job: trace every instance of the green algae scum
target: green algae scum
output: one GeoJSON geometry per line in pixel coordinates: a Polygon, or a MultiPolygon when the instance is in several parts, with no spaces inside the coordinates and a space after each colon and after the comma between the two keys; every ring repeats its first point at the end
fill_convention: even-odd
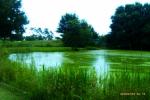
{"type": "Polygon", "coordinates": [[[7,56],[2,56],[3,58],[0,62],[0,81],[8,84],[13,87],[18,88],[14,90],[20,89],[19,90],[22,96],[30,100],[109,100],[125,100],[149,100],[150,96],[150,85],[149,87],[150,79],[150,52],[138,51],[113,50],[112,50],[83,50],[79,51],[68,51],[62,52],[64,51],[58,52],[59,51],[53,52],[32,52],[20,53],[22,52],[17,53],[15,52],[7,53],[7,56]]]}

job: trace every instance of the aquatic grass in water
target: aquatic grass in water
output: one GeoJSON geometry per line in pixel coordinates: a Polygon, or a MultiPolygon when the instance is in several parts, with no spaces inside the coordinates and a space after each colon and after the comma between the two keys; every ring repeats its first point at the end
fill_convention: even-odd
{"type": "Polygon", "coordinates": [[[44,68],[44,70],[35,71],[28,68],[29,69],[26,68],[18,69],[17,79],[14,81],[11,80],[13,84],[17,87],[27,91],[29,94],[30,99],[35,100],[52,100],[50,99],[57,100],[66,100],[79,99],[84,100],[82,99],[91,100],[96,99],[105,100],[117,98],[119,98],[114,100],[124,100],[124,98],[126,98],[130,100],[135,100],[148,99],[149,97],[150,90],[148,89],[150,80],[149,73],[143,73],[141,77],[141,74],[134,72],[135,73],[123,72],[112,73],[108,75],[103,79],[99,77],[99,79],[98,79],[94,70],[83,68],[82,67],[79,69],[74,66],[70,67],[71,66],[67,66],[63,67],[63,66],[58,69],[54,68],[44,68]],[[120,93],[131,93],[145,93],[145,95],[135,96],[121,96],[120,93]],[[99,80],[99,83],[96,82],[99,80]]]}
{"type": "MultiPolygon", "coordinates": [[[[108,73],[106,74],[104,78],[102,78],[102,76],[97,77],[97,74],[94,68],[91,66],[83,67],[85,66],[80,66],[77,64],[66,64],[62,65],[59,67],[51,67],[41,66],[41,69],[37,70],[37,69],[35,64],[33,60],[31,65],[27,65],[26,63],[13,62],[8,60],[9,59],[2,59],[4,60],[0,60],[0,80],[9,84],[21,90],[29,99],[34,100],[88,100],[149,100],[150,98],[150,90],[149,86],[150,80],[150,72],[145,70],[144,70],[143,66],[138,67],[135,72],[136,65],[135,68],[133,63],[134,68],[129,71],[129,68],[133,67],[131,66],[133,65],[127,63],[122,66],[121,71],[110,69],[108,73]],[[138,93],[141,95],[120,95],[124,93],[138,93]]],[[[85,57],[84,57],[84,59],[89,59],[85,57]]],[[[109,58],[105,59],[109,61],[109,58]]]]}
{"type": "MultiPolygon", "coordinates": [[[[72,70],[60,68],[58,69],[50,68],[50,69],[43,72],[39,72],[42,74],[40,74],[42,78],[39,79],[42,79],[42,84],[41,88],[44,86],[48,87],[45,89],[44,87],[44,89],[46,92],[47,96],[44,96],[44,99],[54,99],[61,100],[59,99],[64,100],[77,99],[81,99],[90,96],[90,93],[88,96],[88,92],[87,90],[93,87],[94,87],[94,83],[96,86],[96,76],[93,76],[94,74],[87,73],[87,69],[80,69],[72,68],[72,70]]],[[[37,94],[34,98],[38,99],[39,98],[37,94]]],[[[45,94],[46,93],[42,94],[45,95],[45,94]]]]}
{"type": "Polygon", "coordinates": [[[89,75],[87,75],[87,71],[84,69],[78,69],[78,70],[74,68],[75,69],[69,70],[64,68],[56,69],[52,68],[36,71],[38,70],[34,69],[34,65],[31,65],[31,67],[26,67],[24,66],[26,65],[8,61],[8,62],[3,61],[5,62],[1,62],[0,64],[2,64],[5,66],[1,67],[5,70],[1,70],[4,74],[1,73],[2,81],[3,81],[22,90],[23,92],[25,91],[31,99],[35,100],[39,99],[39,100],[43,99],[47,100],[52,98],[57,99],[82,98],[86,96],[87,86],[93,86],[89,84],[95,84],[93,83],[97,81],[92,78],[92,73],[89,78],[89,75]],[[8,65],[10,64],[11,66],[8,65]],[[89,81],[87,80],[90,79],[89,81]]]}

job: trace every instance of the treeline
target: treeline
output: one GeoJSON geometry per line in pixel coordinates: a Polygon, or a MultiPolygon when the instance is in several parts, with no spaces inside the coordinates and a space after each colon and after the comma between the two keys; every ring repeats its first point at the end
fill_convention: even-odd
{"type": "Polygon", "coordinates": [[[11,34],[10,37],[5,38],[5,40],[9,40],[14,41],[12,40],[18,41],[27,40],[28,41],[43,40],[52,40],[54,36],[53,32],[51,31],[47,28],[42,28],[44,29],[40,28],[33,27],[28,30],[31,32],[31,35],[27,36],[23,36],[22,34],[18,34],[14,33],[16,34],[11,34]]]}
{"type": "MultiPolygon", "coordinates": [[[[77,48],[78,47],[95,46],[109,48],[117,49],[146,50],[150,50],[150,4],[146,3],[147,4],[136,3],[134,4],[128,4],[124,6],[121,6],[117,8],[115,14],[111,17],[112,21],[112,22],[111,26],[110,24],[111,32],[106,35],[102,36],[101,36],[96,32],[95,32],[94,28],[90,25],[84,20],[79,19],[77,15],[75,14],[68,14],[63,15],[59,23],[57,30],[61,35],[63,44],[64,42],[64,46],[68,46],[77,48]]],[[[34,34],[30,36],[23,37],[23,33],[25,32],[25,27],[23,26],[29,23],[29,22],[25,14],[21,9],[21,0],[8,0],[7,2],[4,0],[0,0],[0,39],[3,40],[51,40],[53,37],[53,33],[46,28],[45,29],[37,28],[32,28],[32,31],[36,32],[38,34],[34,34]]]]}
{"type": "Polygon", "coordinates": [[[21,0],[0,0],[0,39],[7,40],[5,39],[9,39],[13,40],[19,38],[21,38],[23,33],[25,32],[24,24],[25,25],[29,23],[29,22],[26,15],[25,14],[21,9],[21,0]]]}
{"type": "Polygon", "coordinates": [[[80,47],[89,46],[90,44],[95,45],[101,47],[116,49],[121,49],[140,50],[150,50],[150,4],[144,4],[136,3],[134,4],[128,4],[124,6],[121,6],[117,8],[115,14],[111,17],[112,21],[112,24],[110,25],[111,31],[109,34],[102,36],[98,36],[98,35],[94,30],[87,22],[83,20],[79,20],[77,16],[74,14],[67,14],[63,16],[59,24],[58,32],[64,33],[62,35],[63,42],[68,46],[73,46],[80,47]]]}
{"type": "Polygon", "coordinates": [[[95,31],[93,27],[90,25],[84,20],[80,20],[76,14],[68,14],[68,13],[63,16],[62,17],[60,21],[59,26],[57,30],[57,32],[63,33],[62,36],[62,40],[65,46],[76,47],[74,48],[79,47],[92,46],[96,45],[96,44],[98,40],[98,35],[95,31]]]}
{"type": "Polygon", "coordinates": [[[111,28],[111,32],[108,34],[103,38],[105,41],[106,47],[117,49],[129,49],[134,50],[132,49],[139,50],[150,50],[150,4],[143,4],[143,5],[139,3],[134,3],[136,4],[128,4],[124,6],[121,6],[117,8],[115,14],[111,17],[112,21],[111,28]]]}
{"type": "Polygon", "coordinates": [[[23,36],[23,34],[25,31],[26,30],[25,25],[27,25],[29,22],[26,15],[25,16],[25,12],[21,10],[22,5],[21,4],[22,0],[0,0],[0,39],[3,40],[51,40],[53,38],[53,34],[52,32],[48,30],[48,28],[43,29],[39,28],[31,28],[30,30],[34,31],[32,32],[37,34],[32,34],[31,36],[23,36]]]}
{"type": "Polygon", "coordinates": [[[52,31],[48,31],[50,30],[47,28],[41,29],[43,28],[34,28],[36,27],[29,29],[34,33],[36,33],[29,36],[24,36],[23,39],[24,40],[32,41],[37,40],[52,40],[53,36],[54,35],[52,31]]]}

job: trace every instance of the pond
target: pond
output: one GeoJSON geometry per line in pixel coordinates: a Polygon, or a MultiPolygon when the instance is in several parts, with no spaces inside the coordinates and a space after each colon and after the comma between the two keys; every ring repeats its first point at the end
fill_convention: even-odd
{"type": "Polygon", "coordinates": [[[89,68],[94,69],[98,76],[102,76],[107,75],[110,73],[115,73],[124,71],[132,73],[137,72],[143,73],[148,72],[149,72],[150,68],[150,52],[134,51],[113,50],[112,50],[92,50],[88,51],[72,52],[41,52],[23,53],[14,53],[9,55],[9,59],[16,62],[23,63],[27,64],[28,65],[34,64],[35,65],[37,69],[41,69],[43,66],[47,68],[50,67],[58,68],[61,67],[67,66],[68,68],[74,66],[72,67],[83,68],[89,68]]]}

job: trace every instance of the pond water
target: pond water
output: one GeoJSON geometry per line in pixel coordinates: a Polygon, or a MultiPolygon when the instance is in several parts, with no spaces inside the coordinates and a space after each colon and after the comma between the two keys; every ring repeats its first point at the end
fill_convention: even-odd
{"type": "Polygon", "coordinates": [[[136,71],[145,72],[149,72],[150,68],[150,52],[134,51],[113,50],[112,50],[93,50],[89,51],[71,52],[41,52],[23,53],[14,53],[9,55],[9,59],[16,62],[24,63],[28,65],[34,64],[35,65],[37,69],[41,69],[43,66],[49,68],[47,67],[52,67],[56,68],[66,66],[69,68],[70,67],[86,68],[90,68],[94,69],[98,76],[99,75],[103,76],[108,74],[110,72],[119,72],[123,71],[132,72],[136,71]]]}

